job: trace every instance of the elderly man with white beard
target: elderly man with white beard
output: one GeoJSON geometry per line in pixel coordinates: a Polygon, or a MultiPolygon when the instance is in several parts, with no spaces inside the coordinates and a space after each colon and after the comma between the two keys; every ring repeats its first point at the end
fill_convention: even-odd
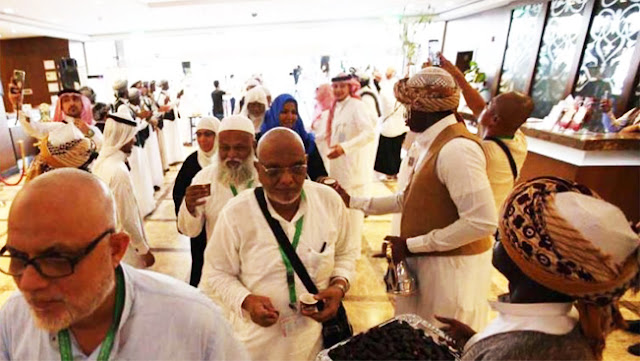
{"type": "Polygon", "coordinates": [[[253,164],[254,160],[255,136],[254,126],[250,119],[241,115],[235,115],[223,119],[220,125],[218,133],[218,156],[214,163],[204,168],[196,174],[187,190],[178,214],[178,228],[181,233],[190,237],[197,237],[205,226],[208,241],[211,236],[219,213],[226,203],[240,192],[258,185],[257,175],[253,164]]]}

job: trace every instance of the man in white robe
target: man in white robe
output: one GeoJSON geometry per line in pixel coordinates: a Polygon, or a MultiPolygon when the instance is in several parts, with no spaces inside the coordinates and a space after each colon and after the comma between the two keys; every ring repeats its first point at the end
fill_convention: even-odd
{"type": "Polygon", "coordinates": [[[133,182],[127,166],[127,159],[131,154],[137,131],[137,125],[127,108],[122,108],[120,113],[110,115],[105,124],[105,134],[104,146],[93,166],[92,173],[104,181],[110,188],[115,200],[118,219],[118,226],[130,235],[131,241],[123,260],[127,263],[137,268],[150,267],[156,260],[151,252],[147,241],[142,219],[135,196],[133,182]]]}
{"type": "MultiPolygon", "coordinates": [[[[352,76],[343,74],[331,80],[336,101],[328,114],[326,125],[327,129],[319,143],[325,141],[329,147],[329,165],[328,169],[329,177],[336,179],[351,195],[368,195],[368,186],[372,180],[373,172],[371,160],[371,145],[375,138],[375,130],[372,124],[371,116],[361,100],[355,97],[355,93],[359,84],[352,76]]],[[[364,214],[358,210],[349,210],[350,237],[360,255],[361,251],[362,233],[364,222],[364,214]]]]}
{"type": "Polygon", "coordinates": [[[221,213],[210,241],[205,252],[205,266],[203,278],[223,301],[224,305],[232,310],[231,318],[236,335],[247,347],[253,360],[313,360],[322,347],[322,322],[334,317],[341,301],[347,291],[355,270],[356,250],[348,238],[346,209],[338,196],[328,187],[306,180],[306,158],[303,144],[299,136],[289,129],[276,128],[264,134],[258,146],[258,160],[255,164],[271,216],[281,225],[319,291],[315,298],[324,301],[325,307],[321,312],[298,311],[297,296],[308,292],[298,277],[292,273],[288,276],[279,245],[259,207],[254,191],[245,191],[227,204],[221,213]]]}
{"type": "Polygon", "coordinates": [[[409,79],[403,79],[395,85],[396,98],[410,109],[409,128],[417,134],[412,153],[407,161],[412,173],[406,188],[392,196],[376,198],[342,196],[351,208],[361,209],[370,215],[403,212],[399,237],[391,236],[386,237],[393,248],[394,258],[399,260],[408,255],[407,262],[418,283],[417,294],[396,297],[396,314],[414,313],[435,323],[434,315],[458,319],[478,329],[484,327],[488,321],[487,301],[491,283],[491,234],[496,230],[497,216],[493,196],[486,169],[486,161],[479,139],[468,133],[463,123],[458,122],[454,111],[459,103],[459,90],[451,76],[441,68],[427,67],[409,79]]]}
{"type": "Polygon", "coordinates": [[[146,156],[146,162],[148,163],[152,182],[154,189],[159,189],[163,183],[163,174],[159,147],[157,137],[151,119],[153,115],[152,111],[147,109],[142,109],[143,106],[140,89],[136,88],[129,88],[129,106],[133,112],[137,115],[137,120],[140,125],[141,131],[146,138],[142,148],[146,156]]]}
{"type": "Polygon", "coordinates": [[[255,139],[253,123],[247,118],[241,115],[235,115],[223,119],[219,126],[217,138],[218,146],[218,153],[217,160],[204,168],[196,174],[186,192],[178,213],[178,228],[181,233],[190,237],[197,237],[205,227],[208,242],[218,242],[211,238],[216,221],[221,210],[228,201],[244,190],[253,188],[259,184],[253,164],[254,159],[255,139]]]}
{"type": "Polygon", "coordinates": [[[176,102],[172,102],[168,92],[169,88],[169,84],[167,80],[161,80],[159,83],[161,90],[157,101],[160,107],[165,106],[169,106],[169,109],[164,112],[163,119],[164,126],[163,131],[166,147],[166,157],[169,165],[184,161],[184,156],[182,152],[182,146],[180,130],[177,113],[176,102]]]}

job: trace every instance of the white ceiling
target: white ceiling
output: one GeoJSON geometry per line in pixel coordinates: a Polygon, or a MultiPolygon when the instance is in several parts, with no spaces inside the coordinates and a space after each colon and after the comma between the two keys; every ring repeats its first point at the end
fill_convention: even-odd
{"type": "Polygon", "coordinates": [[[193,29],[272,24],[328,21],[369,18],[384,18],[396,21],[402,15],[408,16],[430,13],[453,16],[503,5],[511,0],[268,0],[56,0],[0,0],[0,39],[34,36],[49,36],[81,40],[96,38],[127,36],[132,33],[152,34],[156,32],[188,31],[193,29]]]}

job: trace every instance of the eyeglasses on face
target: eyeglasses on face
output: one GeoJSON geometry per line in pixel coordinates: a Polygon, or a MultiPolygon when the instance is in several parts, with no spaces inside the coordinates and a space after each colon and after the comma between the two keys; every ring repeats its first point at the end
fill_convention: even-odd
{"type": "Polygon", "coordinates": [[[265,172],[267,176],[273,179],[278,179],[282,177],[286,172],[290,172],[293,176],[306,176],[307,168],[307,164],[300,164],[289,167],[281,167],[283,168],[274,167],[268,168],[261,163],[257,163],[262,167],[265,172]]]}
{"type": "Polygon", "coordinates": [[[69,256],[57,254],[45,254],[30,258],[6,246],[0,250],[0,272],[12,276],[21,276],[26,270],[29,265],[32,265],[41,276],[52,279],[65,277],[74,273],[76,265],[83,259],[92,252],[98,244],[106,236],[115,232],[114,228],[110,228],[91,241],[87,247],[74,256],[69,256]]]}

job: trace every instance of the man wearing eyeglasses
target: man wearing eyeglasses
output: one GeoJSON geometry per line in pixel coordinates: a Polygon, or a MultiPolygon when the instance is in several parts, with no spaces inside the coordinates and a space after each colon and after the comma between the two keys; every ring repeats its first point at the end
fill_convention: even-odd
{"type": "Polygon", "coordinates": [[[244,192],[229,202],[221,212],[212,236],[205,252],[204,280],[209,283],[226,306],[232,310],[231,319],[238,338],[248,349],[253,360],[312,360],[322,347],[321,323],[335,316],[340,303],[348,289],[350,280],[355,270],[356,247],[348,239],[347,209],[332,188],[306,180],[306,157],[303,142],[295,132],[279,126],[264,134],[258,145],[258,160],[255,164],[271,216],[280,224],[319,292],[314,298],[324,301],[324,310],[317,312],[301,311],[297,301],[300,294],[309,293],[291,267],[291,262],[282,251],[261,210],[254,192],[244,192]]]}
{"type": "Polygon", "coordinates": [[[218,133],[218,151],[217,160],[196,174],[191,184],[186,190],[185,196],[178,213],[178,228],[181,233],[190,237],[197,237],[205,226],[207,238],[210,242],[214,226],[221,210],[228,201],[244,190],[254,188],[259,182],[253,165],[255,144],[255,132],[252,120],[239,114],[222,119],[218,133]]]}
{"type": "Polygon", "coordinates": [[[244,349],[233,336],[230,328],[215,305],[198,291],[178,281],[156,273],[139,271],[121,262],[129,244],[129,236],[117,228],[115,204],[108,187],[94,176],[84,171],[67,168],[49,172],[30,182],[18,193],[9,212],[7,244],[0,250],[0,271],[13,277],[19,291],[11,295],[0,312],[0,360],[150,360],[163,359],[186,360],[242,360],[248,357],[244,349]]]}

